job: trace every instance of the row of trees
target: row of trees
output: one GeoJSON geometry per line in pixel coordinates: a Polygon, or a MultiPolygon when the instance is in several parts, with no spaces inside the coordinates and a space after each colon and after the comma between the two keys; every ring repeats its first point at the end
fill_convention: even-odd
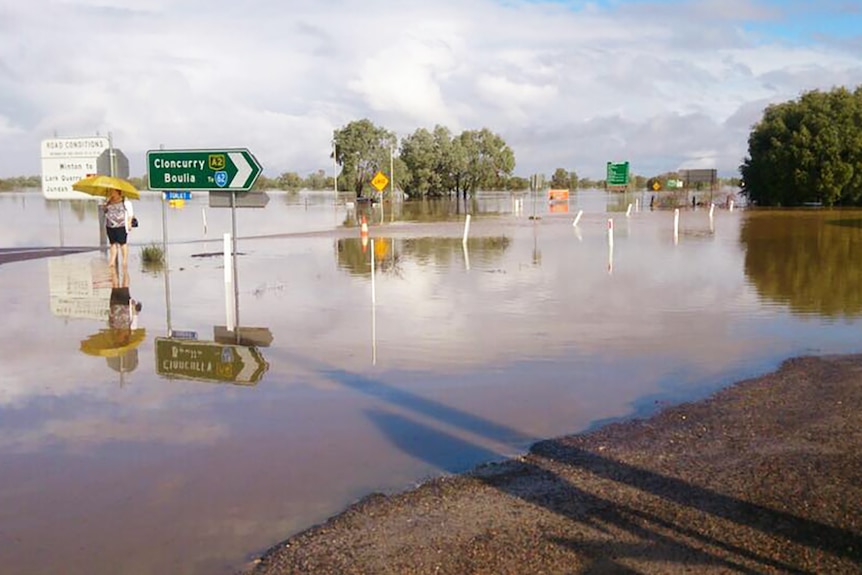
{"type": "MultiPolygon", "coordinates": [[[[518,176],[510,176],[503,178],[495,177],[491,186],[481,188],[515,192],[550,187],[554,189],[601,189],[605,187],[605,181],[579,177],[576,171],[568,171],[564,168],[557,168],[548,181],[542,173],[529,178],[518,176]]],[[[296,172],[286,172],[275,178],[260,177],[255,184],[255,189],[266,190],[334,190],[334,184],[331,175],[327,175],[323,170],[318,170],[303,178],[296,172]]],[[[667,189],[667,181],[681,179],[677,172],[668,172],[649,178],[636,174],[631,177],[633,190],[653,190],[653,182],[658,182],[661,190],[667,189]]],[[[434,170],[427,168],[416,177],[416,171],[410,184],[417,182],[428,191],[427,196],[442,195],[430,192],[432,182],[441,182],[446,178],[434,170]]],[[[411,193],[411,189],[406,187],[402,177],[407,171],[407,165],[402,158],[393,158],[398,187],[411,193]]],[[[719,182],[723,185],[739,187],[740,178],[720,178],[719,182]]],[[[340,177],[338,190],[355,189],[346,187],[347,178],[340,177]]],[[[391,178],[389,165],[379,168],[391,178]]],[[[362,176],[371,178],[375,172],[371,168],[362,176]],[[367,172],[371,172],[371,176],[367,176],[367,172]]],[[[366,194],[370,189],[367,182],[360,182],[366,194]]],[[[423,195],[422,190],[413,189],[412,194],[423,195]]],[[[440,189],[447,190],[441,183],[440,189]]],[[[708,184],[697,184],[697,186],[705,186],[708,184]]]]}
{"type": "MultiPolygon", "coordinates": [[[[494,185],[483,189],[491,189],[509,191],[523,191],[535,188],[537,177],[540,182],[545,182],[540,188],[546,187],[576,189],[604,188],[605,180],[595,180],[588,178],[579,178],[575,171],[569,172],[562,168],[558,168],[551,180],[547,182],[543,174],[529,178],[514,175],[503,178],[498,178],[494,185]]],[[[261,175],[256,182],[254,188],[259,190],[276,189],[289,191],[305,189],[317,191],[330,191],[334,189],[333,177],[318,169],[304,178],[296,172],[285,172],[276,178],[271,178],[261,175]]],[[[401,158],[393,158],[398,188],[405,189],[405,183],[402,179],[402,174],[406,174],[406,165],[401,158]]],[[[356,188],[348,188],[346,184],[347,180],[339,177],[339,191],[354,190],[356,188]]],[[[442,179],[436,173],[429,171],[428,179],[432,181],[442,179]]],[[[391,177],[389,165],[381,168],[387,177],[391,177]]],[[[648,180],[641,176],[635,176],[637,182],[645,182],[648,180]]],[[[364,193],[369,193],[369,188],[363,184],[364,193]]],[[[377,173],[372,171],[370,178],[377,173]]]]}
{"type": "Polygon", "coordinates": [[[852,92],[844,88],[836,88],[828,92],[812,91],[803,94],[799,99],[767,107],[760,122],[754,126],[748,140],[748,154],[740,168],[745,193],[754,204],[764,206],[791,206],[815,203],[826,205],[862,205],[862,85],[852,92]]]}
{"type": "Polygon", "coordinates": [[[41,178],[38,176],[27,176],[25,177],[15,177],[3,179],[0,179],[0,191],[7,191],[30,188],[37,188],[41,187],[41,178]]]}
{"type": "MultiPolygon", "coordinates": [[[[530,178],[512,175],[507,177],[495,177],[492,185],[481,188],[509,191],[522,191],[549,187],[555,189],[603,189],[606,181],[579,177],[575,171],[569,171],[558,167],[548,181],[543,174],[537,174],[530,178]]],[[[324,170],[318,170],[303,177],[292,171],[283,173],[274,179],[261,175],[255,183],[254,190],[276,190],[294,191],[304,189],[318,191],[330,191],[335,189],[332,175],[327,175],[324,170]]],[[[0,179],[0,191],[7,191],[41,187],[41,180],[39,176],[29,176],[4,179],[0,179]]],[[[639,175],[632,176],[632,188],[636,190],[651,190],[653,182],[660,181],[661,188],[665,189],[664,183],[670,179],[679,179],[679,175],[673,172],[650,178],[639,175]]],[[[406,189],[401,175],[406,173],[406,164],[398,157],[394,162],[398,179],[397,184],[399,188],[406,189]]],[[[147,189],[147,176],[129,177],[129,182],[139,189],[147,189]]],[[[442,180],[441,176],[432,170],[425,172],[425,183],[442,180]]],[[[728,178],[719,180],[725,185],[738,186],[739,178],[728,178]]],[[[343,191],[347,189],[344,178],[339,178],[339,190],[343,191]]],[[[389,167],[382,170],[390,177],[389,167]]],[[[429,196],[436,195],[430,192],[429,196]]]]}
{"type": "Polygon", "coordinates": [[[421,128],[402,140],[399,149],[396,135],[392,132],[374,125],[369,119],[352,122],[334,133],[335,159],[340,168],[339,188],[354,191],[359,197],[371,192],[370,182],[377,171],[381,171],[391,178],[394,170],[399,187],[411,197],[432,197],[456,194],[466,196],[480,189],[505,189],[515,167],[515,154],[501,137],[487,129],[465,131],[458,135],[453,135],[448,128],[438,125],[431,131],[421,128]]]}

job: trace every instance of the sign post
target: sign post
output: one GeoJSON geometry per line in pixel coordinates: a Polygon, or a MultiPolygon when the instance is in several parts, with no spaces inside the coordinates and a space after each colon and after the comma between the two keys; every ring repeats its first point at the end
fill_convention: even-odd
{"type": "MultiPolygon", "coordinates": [[[[186,190],[222,191],[230,193],[230,205],[232,212],[232,255],[235,297],[235,322],[239,325],[238,301],[237,244],[236,222],[237,192],[246,192],[251,189],[263,170],[254,155],[247,148],[226,148],[222,149],[151,150],[147,152],[147,168],[149,189],[167,192],[186,190]]],[[[240,336],[237,330],[237,341],[240,336]]]]}

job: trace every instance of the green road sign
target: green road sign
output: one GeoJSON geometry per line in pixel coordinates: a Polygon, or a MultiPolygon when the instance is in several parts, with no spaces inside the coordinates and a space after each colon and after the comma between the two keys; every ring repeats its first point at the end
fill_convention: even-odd
{"type": "Polygon", "coordinates": [[[629,183],[629,162],[625,162],[619,163],[607,162],[607,171],[606,182],[608,187],[626,187],[629,183]]]}
{"type": "Polygon", "coordinates": [[[156,352],[156,372],[165,377],[252,385],[256,384],[268,368],[268,364],[256,347],[191,340],[180,340],[168,338],[155,338],[156,352]]]}
{"type": "Polygon", "coordinates": [[[147,170],[149,182],[149,189],[162,191],[181,190],[208,190],[247,191],[253,186],[262,170],[255,157],[246,149],[224,149],[220,150],[151,150],[147,152],[147,170]]]}

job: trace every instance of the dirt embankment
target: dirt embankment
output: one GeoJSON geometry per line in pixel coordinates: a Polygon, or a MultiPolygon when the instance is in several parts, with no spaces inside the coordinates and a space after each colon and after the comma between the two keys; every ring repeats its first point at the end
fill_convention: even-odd
{"type": "Polygon", "coordinates": [[[619,573],[862,573],[862,356],[794,359],[786,362],[778,372],[733,386],[704,401],[670,408],[651,418],[610,425],[592,433],[540,442],[523,458],[480,468],[467,475],[435,480],[404,494],[368,497],[336,517],[273,548],[249,571],[255,575],[294,574],[460,574],[619,573]]]}

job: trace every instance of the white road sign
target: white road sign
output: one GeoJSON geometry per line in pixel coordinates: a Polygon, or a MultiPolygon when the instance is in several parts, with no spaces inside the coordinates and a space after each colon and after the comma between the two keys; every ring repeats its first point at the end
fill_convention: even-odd
{"type": "Polygon", "coordinates": [[[72,184],[85,177],[97,173],[97,160],[102,153],[109,149],[110,144],[107,137],[94,136],[82,138],[57,138],[43,140],[41,146],[42,170],[42,187],[43,195],[48,199],[60,200],[65,199],[97,199],[93,196],[72,190],[72,184]]]}

